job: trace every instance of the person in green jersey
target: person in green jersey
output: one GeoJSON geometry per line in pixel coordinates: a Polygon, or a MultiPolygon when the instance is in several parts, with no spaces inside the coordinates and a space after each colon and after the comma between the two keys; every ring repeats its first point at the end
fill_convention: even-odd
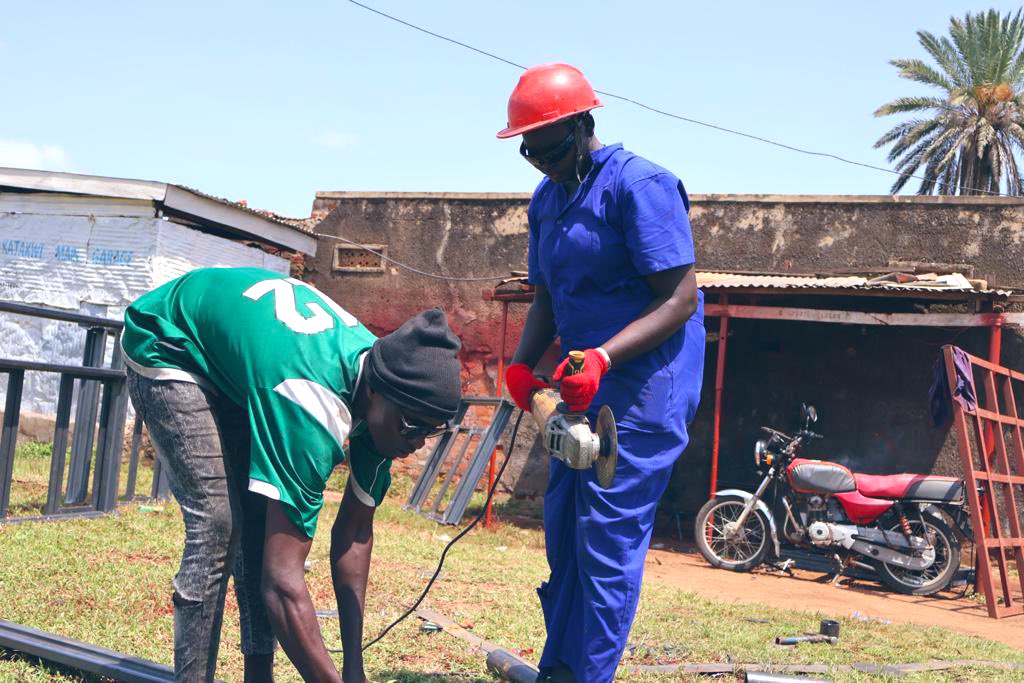
{"type": "Polygon", "coordinates": [[[271,681],[276,638],[306,681],[365,681],[361,652],[365,593],[373,535],[373,514],[390,486],[390,463],[422,447],[426,438],[447,429],[461,402],[459,343],[440,308],[425,311],[380,340],[341,307],[308,283],[257,268],[212,268],[192,271],[140,297],[126,311],[122,346],[126,357],[128,389],[137,412],[146,424],[185,521],[185,549],[174,582],[174,666],[178,681],[213,681],[229,572],[233,577],[239,608],[246,681],[271,681]],[[303,573],[323,502],[323,491],[333,469],[347,459],[350,473],[338,514],[331,529],[330,561],[344,651],[341,677],[325,647],[303,573]]]}

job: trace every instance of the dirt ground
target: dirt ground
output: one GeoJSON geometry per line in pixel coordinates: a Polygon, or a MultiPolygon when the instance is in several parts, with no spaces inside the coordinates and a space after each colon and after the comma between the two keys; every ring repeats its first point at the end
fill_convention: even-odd
{"type": "Polygon", "coordinates": [[[802,609],[811,609],[830,616],[850,617],[855,611],[866,617],[895,622],[928,625],[979,636],[1024,650],[1024,617],[1014,617],[998,620],[989,618],[984,606],[970,599],[961,599],[946,593],[938,597],[920,597],[895,594],[870,581],[841,579],[835,586],[823,582],[823,574],[795,569],[793,578],[774,570],[759,570],[753,573],[737,573],[710,567],[695,550],[684,547],[667,547],[663,549],[652,549],[647,558],[645,580],[653,579],[712,599],[764,604],[767,595],[774,606],[798,606],[802,609]]]}

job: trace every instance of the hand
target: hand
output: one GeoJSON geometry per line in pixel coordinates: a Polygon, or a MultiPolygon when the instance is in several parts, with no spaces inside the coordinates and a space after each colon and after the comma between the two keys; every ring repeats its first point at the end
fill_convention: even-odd
{"type": "Polygon", "coordinates": [[[598,390],[601,377],[607,372],[609,364],[602,353],[594,349],[587,349],[585,353],[583,371],[578,374],[570,374],[569,358],[564,359],[557,368],[552,378],[555,381],[560,381],[560,395],[571,412],[586,412],[598,390]]]}
{"type": "Polygon", "coordinates": [[[517,406],[525,412],[530,412],[530,398],[533,392],[539,389],[550,388],[550,385],[536,377],[528,366],[522,363],[518,363],[509,366],[506,370],[505,377],[506,386],[509,394],[517,406]]]}

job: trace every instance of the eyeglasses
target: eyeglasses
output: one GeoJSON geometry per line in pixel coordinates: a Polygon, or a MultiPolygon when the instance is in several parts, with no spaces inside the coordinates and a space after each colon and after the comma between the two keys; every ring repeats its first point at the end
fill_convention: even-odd
{"type": "Polygon", "coordinates": [[[553,146],[543,150],[532,150],[526,147],[525,142],[521,143],[520,149],[520,153],[527,161],[536,166],[549,166],[554,164],[563,159],[568,152],[575,144],[575,130],[571,130],[567,136],[560,142],[553,146]]]}
{"type": "Polygon", "coordinates": [[[450,430],[451,428],[451,421],[446,421],[443,425],[431,426],[409,424],[406,420],[404,416],[400,415],[401,425],[399,432],[402,437],[415,439],[420,437],[429,438],[438,436],[450,430]]]}

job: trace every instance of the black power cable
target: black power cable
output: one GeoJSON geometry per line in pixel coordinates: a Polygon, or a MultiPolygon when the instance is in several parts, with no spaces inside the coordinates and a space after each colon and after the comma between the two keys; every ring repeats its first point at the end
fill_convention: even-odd
{"type": "MultiPolygon", "coordinates": [[[[381,640],[387,633],[413,613],[425,598],[440,574],[447,554],[452,547],[481,521],[494,495],[503,473],[512,456],[515,443],[520,423],[524,413],[520,410],[512,431],[505,458],[488,493],[482,509],[469,525],[458,534],[446,545],[441,554],[435,571],[426,586],[412,606],[404,613],[389,625],[377,636],[361,648],[363,652],[381,640]]],[[[328,650],[337,653],[343,650],[328,650]]]]}

